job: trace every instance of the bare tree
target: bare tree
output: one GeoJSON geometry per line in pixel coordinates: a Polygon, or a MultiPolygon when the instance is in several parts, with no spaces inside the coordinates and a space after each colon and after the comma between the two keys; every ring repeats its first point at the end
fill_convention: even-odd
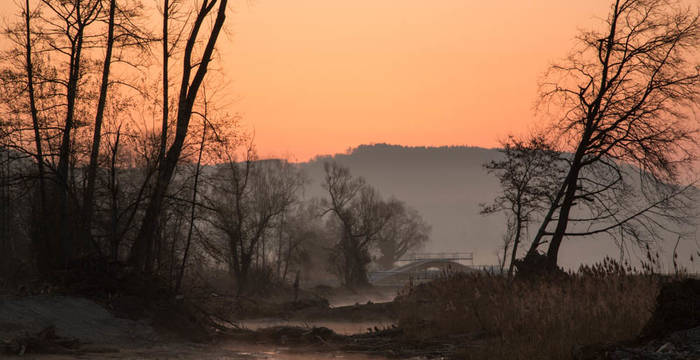
{"type": "Polygon", "coordinates": [[[326,229],[320,216],[317,201],[310,201],[297,204],[279,219],[276,228],[276,248],[274,254],[277,278],[283,282],[287,280],[290,271],[298,270],[315,261],[321,263],[326,264],[323,260],[324,256],[311,255],[311,251],[325,250],[326,247],[320,245],[326,240],[326,229]],[[313,256],[319,257],[317,259],[309,259],[313,256]]]}
{"type": "Polygon", "coordinates": [[[561,64],[551,68],[542,87],[542,104],[556,109],[559,115],[554,130],[566,150],[571,152],[566,174],[538,231],[528,256],[535,254],[535,249],[544,242],[543,237],[550,237],[546,259],[546,268],[555,269],[563,237],[594,235],[604,233],[641,239],[645,233],[648,238],[654,238],[659,228],[668,228],[659,217],[676,221],[683,217],[672,215],[686,206],[682,200],[689,187],[681,185],[683,170],[694,159],[696,124],[689,116],[690,110],[697,105],[700,80],[700,67],[695,61],[700,43],[700,28],[698,8],[685,8],[676,0],[614,0],[604,29],[583,32],[578,40],[580,46],[561,64]],[[573,217],[575,204],[586,207],[589,214],[573,217]],[[572,222],[582,225],[572,230],[569,226],[572,222]]]}
{"type": "Polygon", "coordinates": [[[329,198],[324,201],[325,211],[334,215],[330,224],[337,228],[339,239],[335,249],[335,256],[331,260],[344,285],[350,287],[366,286],[368,283],[367,266],[371,261],[369,250],[377,240],[379,234],[390,220],[393,214],[389,205],[382,200],[378,192],[366,183],[363,178],[353,178],[348,169],[334,162],[324,162],[325,177],[323,185],[328,192],[329,198]]]}
{"type": "Polygon", "coordinates": [[[190,206],[190,216],[184,252],[182,256],[182,261],[176,281],[175,290],[175,294],[179,293],[184,275],[189,253],[191,247],[192,239],[195,223],[196,206],[201,172],[202,157],[205,148],[207,137],[208,120],[207,117],[208,109],[205,95],[204,113],[202,123],[201,137],[195,170],[192,193],[192,198],[190,206]]]}
{"type": "Polygon", "coordinates": [[[62,266],[74,258],[96,248],[89,249],[87,245],[92,239],[90,235],[102,124],[108,99],[107,92],[111,64],[115,61],[124,61],[125,56],[113,56],[113,49],[119,54],[122,49],[141,44],[145,39],[141,37],[134,22],[139,17],[139,4],[126,1],[111,1],[106,9],[104,0],[71,0],[67,1],[41,0],[31,12],[25,0],[23,11],[23,30],[10,26],[5,29],[5,37],[17,46],[7,52],[2,74],[3,82],[17,84],[17,89],[8,91],[3,105],[17,115],[11,131],[13,144],[17,149],[34,157],[38,168],[40,211],[51,208],[57,209],[39,217],[35,242],[38,265],[45,270],[52,266],[62,266]],[[103,66],[101,83],[96,82],[97,62],[93,60],[94,54],[105,48],[107,53],[103,66]],[[88,119],[94,111],[95,119],[92,146],[87,139],[88,119]],[[19,47],[23,48],[22,72],[12,63],[18,63],[19,47]],[[73,171],[86,163],[86,157],[90,160],[85,173],[73,171]],[[87,186],[81,194],[78,188],[84,174],[87,186]],[[23,133],[32,130],[32,145],[23,133]],[[42,238],[46,234],[59,235],[42,238]],[[17,82],[20,77],[27,81],[17,82]]]}
{"type": "Polygon", "coordinates": [[[105,183],[100,185],[104,192],[103,197],[97,197],[95,207],[95,216],[103,212],[107,216],[96,216],[95,220],[97,227],[96,237],[107,240],[106,252],[113,261],[120,261],[122,248],[136,231],[135,226],[139,219],[151,179],[156,171],[155,164],[155,151],[157,147],[147,133],[139,133],[133,129],[129,123],[110,124],[110,127],[105,131],[107,151],[104,162],[108,164],[105,177],[97,177],[105,183]]]}
{"type": "Polygon", "coordinates": [[[506,231],[502,236],[501,247],[496,253],[497,255],[500,273],[503,274],[505,270],[505,265],[508,259],[509,250],[513,243],[515,230],[515,223],[513,220],[511,215],[506,215],[506,231]],[[498,253],[502,250],[502,254],[498,253]]]}
{"type": "Polygon", "coordinates": [[[227,4],[228,0],[203,0],[199,9],[196,14],[192,27],[186,42],[183,55],[181,81],[178,102],[176,133],[173,141],[158,168],[156,183],[150,196],[148,205],[139,231],[131,250],[131,261],[137,268],[149,272],[153,263],[152,251],[153,235],[156,229],[156,219],[160,216],[161,206],[181,154],[188,131],[193,108],[213,54],[217,40],[225,21],[227,4]],[[195,46],[200,40],[199,36],[206,19],[218,4],[218,9],[211,30],[205,41],[205,46],[198,61],[193,61],[195,46]]]}
{"type": "Polygon", "coordinates": [[[418,249],[425,244],[429,239],[429,235],[432,227],[424,221],[420,214],[416,210],[409,207],[404,203],[395,199],[390,199],[388,203],[389,208],[392,213],[389,220],[377,236],[376,246],[380,252],[380,256],[377,260],[378,265],[383,269],[387,270],[393,268],[394,264],[409,251],[418,249]]]}
{"type": "MultiPolygon", "coordinates": [[[[46,185],[46,173],[44,161],[44,153],[42,145],[41,127],[37,105],[35,86],[36,77],[33,57],[35,50],[33,45],[37,41],[33,36],[36,31],[32,24],[38,16],[36,11],[31,11],[29,1],[27,0],[22,10],[24,17],[24,42],[20,41],[19,29],[9,28],[5,30],[6,37],[10,38],[18,45],[23,45],[24,55],[24,74],[26,78],[26,88],[21,89],[20,94],[26,90],[29,109],[34,146],[32,151],[28,145],[26,150],[33,155],[38,170],[37,175],[39,182],[39,191],[38,218],[44,219],[47,206],[46,185]]],[[[34,238],[35,256],[42,272],[46,271],[49,255],[46,232],[43,228],[43,221],[32,225],[37,227],[34,238]]],[[[3,126],[2,135],[8,136],[12,133],[11,126],[3,126]]],[[[6,81],[13,78],[10,71],[6,68],[4,77],[6,81]]],[[[10,94],[17,95],[16,91],[10,94]]],[[[4,175],[9,176],[9,172],[4,175]]],[[[10,149],[5,147],[6,151],[10,149]]]]}
{"type": "MultiPolygon", "coordinates": [[[[111,83],[111,70],[113,61],[123,61],[124,55],[119,55],[114,59],[113,52],[115,45],[122,50],[134,47],[144,50],[145,46],[150,41],[150,37],[134,25],[135,19],[139,17],[138,5],[129,7],[125,6],[119,8],[116,0],[110,0],[105,21],[107,22],[107,32],[105,40],[105,54],[102,66],[101,78],[99,88],[99,93],[96,107],[92,141],[86,173],[86,184],[83,196],[82,213],[83,241],[92,242],[92,222],[93,218],[95,187],[101,146],[103,125],[108,98],[108,93],[111,83]]],[[[133,61],[129,64],[136,65],[133,61]]]]}
{"type": "Polygon", "coordinates": [[[179,29],[175,28],[174,35],[169,22],[173,21],[185,23],[190,14],[182,14],[181,0],[163,0],[162,17],[162,37],[161,41],[162,63],[162,85],[162,95],[161,100],[162,110],[160,146],[158,156],[158,162],[162,163],[166,155],[169,131],[170,107],[170,90],[169,67],[170,59],[174,54],[178,48],[182,39],[182,35],[186,28],[183,24],[179,29]]]}
{"type": "Polygon", "coordinates": [[[297,194],[303,184],[303,178],[297,168],[283,160],[257,160],[253,150],[250,146],[246,152],[246,159],[243,163],[233,161],[222,165],[213,186],[214,192],[208,199],[209,207],[215,211],[209,222],[220,231],[225,240],[226,258],[230,271],[235,276],[239,295],[247,290],[247,282],[255,258],[260,252],[259,247],[265,236],[274,230],[275,223],[289,210],[297,200],[297,194]]]}
{"type": "MultiPolygon", "coordinates": [[[[32,32],[30,23],[32,18],[29,4],[29,0],[26,0],[24,9],[25,21],[25,31],[26,37],[25,41],[26,63],[27,89],[28,95],[34,135],[34,141],[36,149],[35,157],[38,170],[38,175],[40,186],[40,205],[41,209],[45,209],[46,203],[46,195],[44,161],[40,131],[39,117],[36,103],[34,85],[34,67],[32,59],[32,32]]],[[[47,262],[42,259],[41,263],[47,262]]]]}
{"type": "MultiPolygon", "coordinates": [[[[68,78],[66,82],[65,101],[66,105],[57,166],[56,171],[56,189],[55,194],[58,207],[58,222],[56,223],[60,242],[58,264],[63,266],[74,257],[78,246],[74,241],[75,229],[70,218],[71,208],[69,194],[70,188],[69,169],[72,152],[71,147],[73,143],[72,133],[75,126],[75,116],[76,104],[79,94],[80,81],[83,74],[82,66],[84,62],[83,53],[86,40],[86,28],[93,24],[100,17],[102,2],[98,0],[61,2],[63,1],[43,0],[44,4],[50,9],[57,20],[65,23],[64,27],[51,30],[57,34],[62,31],[65,37],[63,45],[59,45],[59,52],[66,54],[68,58],[68,78]]],[[[50,18],[47,23],[52,23],[50,18]]]]}
{"type": "MultiPolygon", "coordinates": [[[[513,273],[513,268],[523,233],[535,215],[545,211],[551,204],[551,194],[556,192],[558,183],[563,176],[564,161],[559,152],[552,147],[543,135],[536,135],[524,140],[517,139],[511,136],[503,144],[501,151],[504,156],[501,160],[494,160],[484,165],[488,172],[496,175],[501,185],[501,192],[490,205],[481,204],[481,213],[485,215],[502,212],[507,212],[507,232],[513,235],[506,238],[505,246],[511,248],[508,272],[510,277],[513,273]]],[[[506,253],[504,249],[504,264],[506,260],[506,253]]]]}
{"type": "Polygon", "coordinates": [[[63,265],[75,255],[77,245],[73,243],[74,222],[69,219],[76,204],[73,197],[69,172],[73,158],[74,131],[80,121],[76,122],[76,109],[79,105],[79,97],[90,98],[87,94],[79,92],[80,86],[85,82],[86,66],[85,49],[94,45],[88,29],[93,27],[101,13],[101,1],[64,1],[42,0],[33,12],[29,10],[29,2],[24,2],[22,31],[11,26],[5,29],[5,37],[23,49],[22,69],[13,68],[13,62],[17,62],[20,53],[14,49],[9,50],[3,72],[3,82],[18,87],[12,91],[5,88],[8,97],[4,106],[10,108],[16,116],[16,122],[13,126],[13,142],[17,148],[34,156],[39,168],[41,211],[52,206],[58,211],[45,213],[35,233],[40,237],[53,230],[56,235],[35,240],[39,265],[44,270],[52,265],[63,265]],[[32,129],[33,147],[22,136],[26,129],[32,129]],[[24,127],[23,114],[28,114],[31,121],[31,127],[24,127]],[[47,159],[54,165],[49,170],[47,159]],[[51,180],[50,190],[45,180],[51,180]],[[20,97],[10,98],[13,94],[20,97]],[[21,77],[27,81],[18,81],[21,77]],[[58,159],[56,166],[54,159],[58,159]]]}

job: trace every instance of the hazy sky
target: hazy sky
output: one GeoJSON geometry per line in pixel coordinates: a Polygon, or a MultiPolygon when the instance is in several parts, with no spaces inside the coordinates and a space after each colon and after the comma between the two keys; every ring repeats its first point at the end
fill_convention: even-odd
{"type": "MultiPolygon", "coordinates": [[[[459,145],[494,146],[510,132],[524,131],[532,126],[538,79],[551,62],[564,57],[572,46],[578,29],[597,24],[606,16],[610,0],[502,0],[482,1],[460,0],[231,0],[231,11],[227,19],[229,35],[220,39],[222,77],[228,82],[230,111],[241,113],[245,127],[254,130],[258,149],[264,156],[287,156],[301,161],[318,154],[335,153],[363,143],[384,142],[407,145],[459,145]]],[[[0,0],[0,13],[17,12],[12,0],[0,0]]],[[[157,0],[143,0],[152,7],[157,0]]]]}

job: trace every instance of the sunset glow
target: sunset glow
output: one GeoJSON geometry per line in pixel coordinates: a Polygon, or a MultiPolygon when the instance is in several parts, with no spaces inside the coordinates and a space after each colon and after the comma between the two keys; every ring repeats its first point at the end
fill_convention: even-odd
{"type": "MultiPolygon", "coordinates": [[[[411,0],[398,2],[391,0],[330,1],[320,0],[257,0],[232,2],[227,22],[227,33],[218,44],[222,55],[216,65],[225,84],[226,111],[242,115],[243,126],[254,133],[258,151],[264,156],[281,156],[302,161],[319,154],[337,153],[361,144],[382,142],[406,145],[467,145],[493,147],[510,133],[519,133],[536,125],[534,107],[538,81],[550,63],[567,55],[579,30],[598,25],[608,11],[609,0],[575,1],[547,0],[530,1],[508,0],[492,2],[449,0],[434,2],[411,0]]],[[[0,13],[13,16],[17,9],[11,0],[0,3],[0,13]]],[[[154,16],[153,33],[160,32],[154,16]]],[[[153,9],[154,3],[144,3],[153,9]]]]}
{"type": "Polygon", "coordinates": [[[579,29],[600,22],[599,16],[606,14],[609,1],[511,0],[492,2],[449,0],[435,2],[417,1],[366,0],[347,2],[312,0],[296,1],[262,0],[249,3],[237,2],[229,27],[231,33],[223,53],[223,69],[237,100],[233,107],[243,115],[244,123],[254,129],[259,150],[263,155],[288,156],[301,160],[320,154],[340,152],[363,143],[384,142],[408,145],[443,145],[462,144],[493,147],[510,132],[521,132],[532,126],[538,79],[550,63],[566,55],[579,29]]]}

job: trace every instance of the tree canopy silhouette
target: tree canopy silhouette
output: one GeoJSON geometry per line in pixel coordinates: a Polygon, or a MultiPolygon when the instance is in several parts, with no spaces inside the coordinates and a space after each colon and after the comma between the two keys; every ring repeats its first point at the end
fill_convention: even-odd
{"type": "Polygon", "coordinates": [[[680,2],[665,0],[614,0],[604,28],[581,32],[575,49],[564,61],[551,67],[541,86],[541,105],[553,110],[556,117],[551,133],[558,138],[563,150],[571,153],[565,175],[554,196],[554,200],[537,233],[528,255],[532,259],[545,237],[549,237],[546,264],[549,269],[556,267],[559,249],[564,237],[580,236],[607,233],[618,237],[621,242],[630,237],[637,241],[653,240],[661,230],[668,229],[668,221],[683,221],[682,211],[687,208],[688,186],[684,185],[684,171],[695,157],[697,122],[692,116],[692,110],[697,104],[700,87],[700,68],[697,57],[700,41],[699,9],[683,7],[680,2]],[[583,209],[587,215],[575,216],[574,208],[583,209]],[[583,224],[572,229],[571,223],[583,224]]]}

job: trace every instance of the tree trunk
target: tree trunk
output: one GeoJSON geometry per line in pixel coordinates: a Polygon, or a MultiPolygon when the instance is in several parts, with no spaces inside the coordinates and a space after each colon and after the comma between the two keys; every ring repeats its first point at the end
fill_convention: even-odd
{"type": "Polygon", "coordinates": [[[205,119],[203,125],[202,135],[196,168],[194,182],[190,217],[190,221],[186,243],[181,265],[180,267],[175,289],[175,293],[178,294],[181,287],[182,279],[183,279],[190,248],[194,225],[194,221],[196,209],[196,203],[201,161],[206,138],[206,134],[207,124],[205,119]]]}
{"type": "Polygon", "coordinates": [[[513,276],[513,272],[515,260],[516,260],[518,247],[521,235],[522,225],[523,227],[522,214],[522,208],[521,203],[522,202],[518,201],[516,213],[516,232],[513,241],[513,245],[511,257],[508,272],[508,276],[511,277],[513,276]]]}
{"type": "Polygon", "coordinates": [[[550,242],[547,254],[547,270],[555,270],[557,266],[559,248],[567,229],[570,212],[573,205],[577,189],[577,184],[581,168],[585,150],[588,144],[591,132],[587,129],[584,133],[572,160],[570,170],[564,182],[565,189],[564,197],[558,213],[557,226],[550,242]]]}
{"type": "Polygon", "coordinates": [[[169,10],[169,0],[164,0],[163,11],[163,39],[162,48],[163,60],[162,77],[163,95],[162,99],[163,103],[162,110],[162,119],[161,138],[158,159],[158,164],[162,163],[165,156],[168,130],[169,108],[169,76],[168,78],[169,49],[168,38],[169,34],[168,30],[169,10]]]}
{"type": "Polygon", "coordinates": [[[110,196],[111,219],[110,223],[111,227],[110,240],[110,258],[114,261],[119,261],[119,245],[121,241],[119,234],[118,224],[119,218],[118,209],[119,205],[118,198],[117,172],[116,161],[118,153],[121,133],[121,126],[118,126],[114,145],[111,150],[110,173],[110,180],[109,184],[110,196]]]}
{"type": "Polygon", "coordinates": [[[278,236],[277,259],[276,269],[277,277],[283,280],[282,273],[281,268],[282,270],[282,260],[283,238],[283,219],[282,219],[279,226],[278,236]]]}
{"type": "Polygon", "coordinates": [[[550,242],[547,254],[547,270],[554,270],[557,266],[559,249],[567,228],[570,211],[573,205],[574,198],[576,191],[576,184],[580,168],[577,166],[572,168],[570,174],[566,181],[567,185],[567,190],[559,211],[557,226],[550,242]]]}
{"type": "Polygon", "coordinates": [[[237,274],[237,295],[241,297],[247,289],[248,281],[248,275],[249,271],[252,261],[252,254],[251,253],[247,254],[243,254],[240,263],[240,267],[237,274]]]}
{"type": "Polygon", "coordinates": [[[347,267],[346,286],[353,288],[367,286],[369,282],[365,265],[365,252],[360,245],[356,238],[351,237],[348,244],[349,248],[346,252],[346,263],[347,267]]]}
{"type": "Polygon", "coordinates": [[[131,255],[131,262],[138,268],[146,272],[150,271],[152,260],[148,260],[148,251],[151,246],[155,229],[154,224],[161,212],[161,206],[180,156],[188,130],[194,104],[200,87],[203,81],[213,54],[215,44],[225,20],[227,0],[221,0],[216,18],[209,38],[202,55],[202,59],[192,80],[190,81],[192,68],[191,58],[200,28],[208,13],[217,0],[211,2],[203,2],[186,45],[184,53],[182,80],[178,105],[177,125],[175,138],[159,168],[157,180],[139,232],[132,248],[131,255]]]}
{"type": "Polygon", "coordinates": [[[50,248],[47,242],[45,227],[46,223],[46,219],[45,212],[47,207],[46,196],[45,175],[42,142],[35,96],[32,53],[29,0],[25,0],[25,16],[26,42],[25,46],[26,54],[26,62],[27,88],[29,96],[30,110],[34,134],[34,140],[36,148],[35,160],[37,164],[38,172],[40,198],[39,211],[39,217],[38,221],[34,221],[35,230],[33,242],[35,247],[37,266],[41,273],[48,273],[50,260],[49,259],[50,248]]]}
{"type": "MultiPolygon", "coordinates": [[[[284,264],[284,269],[281,278],[283,282],[287,280],[286,279],[288,273],[289,265],[292,253],[292,238],[290,235],[288,238],[288,245],[286,258],[284,264]]],[[[281,247],[280,250],[281,252],[281,247]]]]}
{"type": "Polygon", "coordinates": [[[84,242],[88,243],[92,242],[93,199],[94,197],[95,183],[101,139],[101,130],[103,121],[109,83],[109,78],[112,53],[114,41],[114,18],[115,14],[116,0],[110,0],[106,54],[103,67],[100,91],[95,120],[95,126],[93,136],[93,140],[88,168],[87,175],[87,185],[84,196],[83,209],[83,232],[84,242]]]}
{"type": "MultiPolygon", "coordinates": [[[[76,38],[71,50],[71,56],[69,70],[69,77],[66,96],[67,104],[65,121],[59,153],[59,160],[56,173],[56,179],[55,190],[58,209],[58,221],[56,225],[58,229],[59,252],[56,255],[56,266],[65,266],[73,257],[77,249],[73,238],[74,234],[74,230],[70,212],[71,208],[68,197],[69,185],[69,168],[70,164],[72,137],[71,135],[74,124],[74,113],[80,75],[80,67],[84,29],[83,25],[79,24],[76,38]]],[[[78,12],[77,16],[80,17],[79,10],[81,6],[77,6],[78,12]]]]}

